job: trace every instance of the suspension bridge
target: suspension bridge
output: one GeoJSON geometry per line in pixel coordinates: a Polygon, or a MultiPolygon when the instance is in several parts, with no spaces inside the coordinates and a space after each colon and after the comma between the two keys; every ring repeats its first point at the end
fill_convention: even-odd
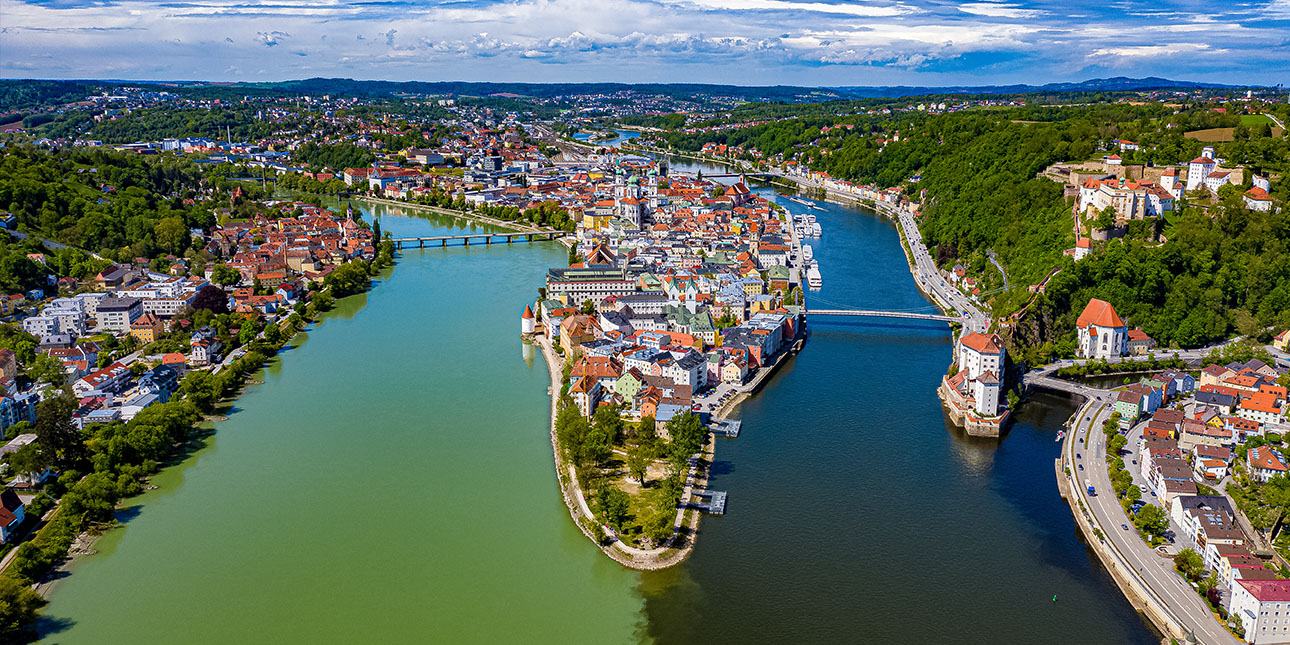
{"type": "Polygon", "coordinates": [[[961,316],[950,316],[938,314],[896,311],[845,309],[806,309],[802,312],[809,317],[831,316],[869,317],[899,319],[913,319],[952,323],[962,321],[961,316]]]}
{"type": "Polygon", "coordinates": [[[818,308],[804,307],[803,314],[809,317],[837,316],[842,317],[866,317],[896,319],[909,319],[951,323],[962,322],[962,317],[955,315],[945,315],[933,310],[935,306],[927,305],[907,310],[886,310],[866,309],[841,303],[833,302],[817,296],[812,296],[811,300],[833,308],[818,308]]]}

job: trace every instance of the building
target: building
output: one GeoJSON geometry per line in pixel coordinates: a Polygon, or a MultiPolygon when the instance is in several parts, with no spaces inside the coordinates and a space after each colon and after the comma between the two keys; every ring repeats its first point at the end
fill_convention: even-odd
{"type": "Polygon", "coordinates": [[[97,310],[98,329],[120,332],[129,332],[133,323],[143,314],[142,301],[136,298],[128,298],[108,297],[99,302],[97,310]]]}
{"type": "Polygon", "coordinates": [[[1146,333],[1139,329],[1132,329],[1127,331],[1127,349],[1129,354],[1134,355],[1145,355],[1155,345],[1154,340],[1149,337],[1146,333]]]}
{"type": "Polygon", "coordinates": [[[1091,299],[1077,320],[1078,345],[1077,350],[1082,357],[1093,359],[1123,356],[1127,351],[1127,327],[1110,303],[1097,299],[1091,299]]]}
{"type": "Polygon", "coordinates": [[[25,519],[25,506],[11,487],[6,487],[0,495],[0,542],[8,543],[25,519]]]}
{"type": "Polygon", "coordinates": [[[1253,580],[1241,579],[1235,580],[1231,590],[1230,613],[1238,618],[1244,629],[1245,641],[1253,645],[1261,645],[1265,643],[1290,643],[1290,620],[1285,616],[1290,616],[1290,580],[1277,579],[1271,580],[1253,580]]]}
{"type": "Polygon", "coordinates": [[[131,323],[130,335],[136,339],[140,344],[145,345],[152,343],[163,333],[164,328],[162,323],[158,317],[150,313],[146,313],[131,323]]]}
{"type": "Polygon", "coordinates": [[[531,337],[535,332],[535,317],[530,306],[526,305],[525,309],[521,317],[521,334],[527,337],[531,337]]]}
{"type": "Polygon", "coordinates": [[[1189,192],[1204,186],[1206,178],[1216,169],[1217,163],[1212,159],[1207,156],[1202,156],[1192,160],[1188,163],[1188,167],[1186,189],[1189,192]]]}
{"type": "Polygon", "coordinates": [[[985,372],[1001,373],[1003,367],[1005,352],[1001,338],[994,334],[983,334],[974,332],[964,335],[960,340],[958,350],[958,370],[966,373],[967,379],[975,379],[985,372]]]}
{"type": "Polygon", "coordinates": [[[0,349],[0,381],[6,381],[16,379],[18,371],[18,365],[15,353],[9,349],[0,349]]]}
{"type": "Polygon", "coordinates": [[[1250,477],[1259,483],[1265,483],[1274,476],[1287,474],[1287,465],[1284,459],[1276,452],[1267,446],[1252,447],[1247,453],[1247,466],[1250,477]]]}
{"type": "Polygon", "coordinates": [[[1247,209],[1266,212],[1271,210],[1272,206],[1272,199],[1266,189],[1258,187],[1254,187],[1244,193],[1242,198],[1247,209]]]}

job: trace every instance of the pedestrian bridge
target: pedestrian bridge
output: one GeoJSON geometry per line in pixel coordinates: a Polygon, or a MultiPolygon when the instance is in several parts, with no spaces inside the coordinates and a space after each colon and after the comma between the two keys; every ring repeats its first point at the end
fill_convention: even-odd
{"type": "Polygon", "coordinates": [[[428,246],[468,246],[472,243],[490,245],[496,243],[530,242],[555,240],[562,236],[564,232],[554,231],[548,232],[489,233],[466,234],[462,235],[401,238],[395,238],[391,240],[397,249],[410,248],[424,248],[428,246]]]}
{"type": "Polygon", "coordinates": [[[823,309],[810,309],[802,311],[806,316],[846,316],[925,320],[950,323],[957,322],[962,322],[962,318],[958,316],[950,316],[946,315],[895,311],[869,310],[823,309]]]}

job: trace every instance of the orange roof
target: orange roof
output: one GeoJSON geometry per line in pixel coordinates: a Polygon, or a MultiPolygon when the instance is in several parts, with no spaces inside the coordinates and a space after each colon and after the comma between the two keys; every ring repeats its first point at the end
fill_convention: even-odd
{"type": "Polygon", "coordinates": [[[960,340],[961,344],[980,353],[993,354],[997,354],[1002,352],[1002,342],[999,336],[995,334],[983,334],[974,332],[965,336],[960,340]]]}
{"type": "Polygon", "coordinates": [[[1241,408],[1270,413],[1275,415],[1280,413],[1280,407],[1276,405],[1276,397],[1272,393],[1262,392],[1258,392],[1242,401],[1241,408]]]}
{"type": "Polygon", "coordinates": [[[1126,325],[1115,311],[1111,303],[1098,299],[1091,299],[1077,321],[1077,327],[1082,329],[1094,325],[1102,327],[1122,327],[1126,325]]]}

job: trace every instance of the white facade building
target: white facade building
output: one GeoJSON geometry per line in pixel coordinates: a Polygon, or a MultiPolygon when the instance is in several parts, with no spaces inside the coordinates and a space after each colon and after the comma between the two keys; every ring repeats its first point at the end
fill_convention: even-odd
{"type": "Polygon", "coordinates": [[[1091,299],[1077,321],[1078,351],[1082,357],[1094,359],[1121,356],[1127,353],[1127,327],[1109,303],[1098,299],[1091,299]]]}

